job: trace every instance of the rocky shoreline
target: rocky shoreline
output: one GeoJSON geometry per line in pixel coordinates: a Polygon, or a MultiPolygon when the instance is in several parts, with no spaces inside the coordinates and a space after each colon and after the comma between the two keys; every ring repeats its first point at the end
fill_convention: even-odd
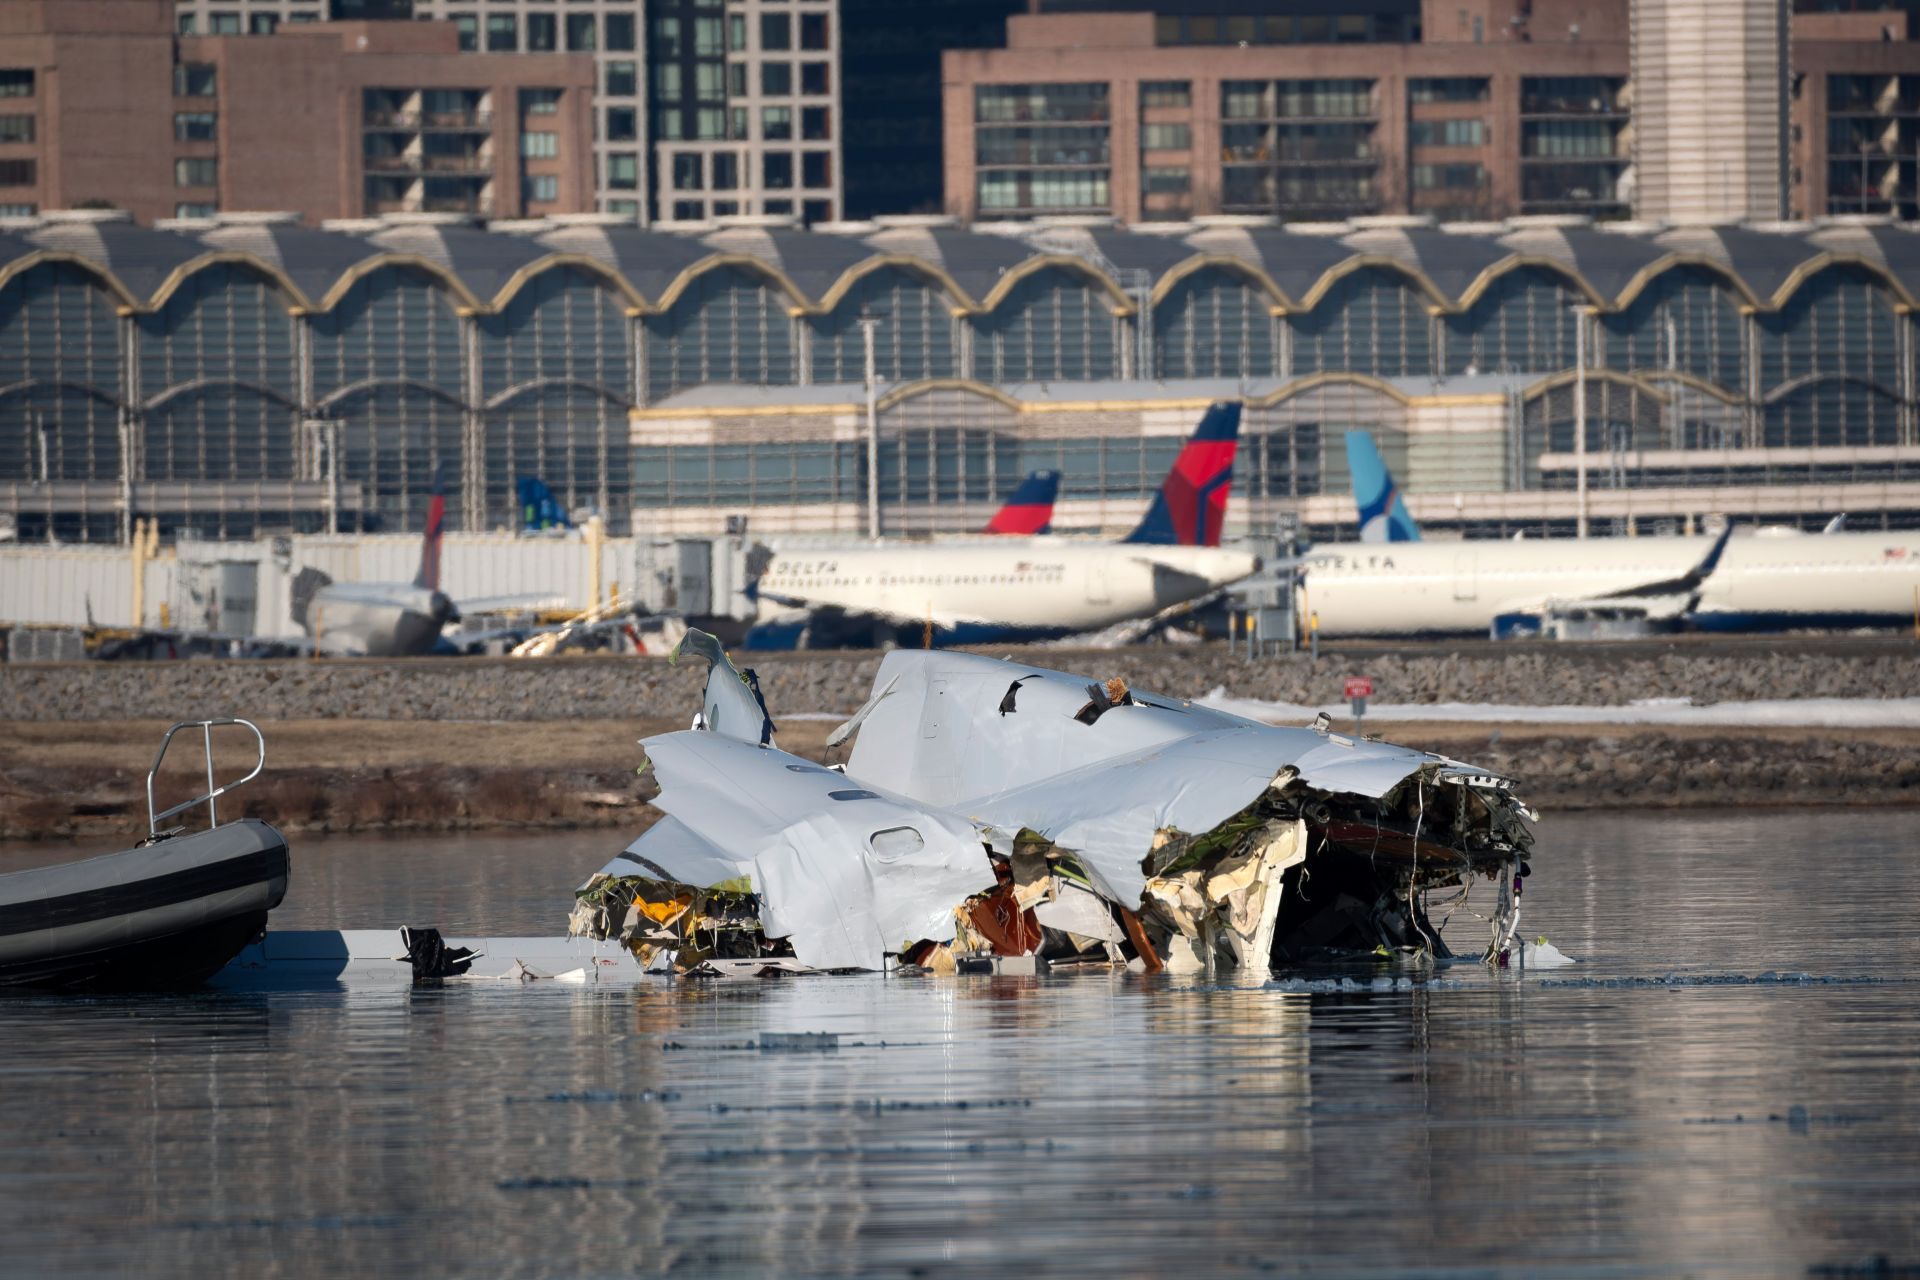
{"type": "MultiPolygon", "coordinates": [[[[1235,697],[1310,705],[1338,701],[1346,675],[1369,674],[1379,703],[1479,702],[1539,705],[1619,705],[1641,699],[1688,697],[1699,703],[1787,698],[1920,697],[1920,650],[1910,640],[1828,644],[1783,640],[1718,644],[1445,646],[1374,651],[1331,651],[1315,661],[1303,656],[1248,659],[1219,644],[1092,650],[1045,648],[979,650],[1104,677],[1115,675],[1167,695],[1196,698],[1218,687],[1235,697]]],[[[547,660],[451,660],[0,664],[0,721],[85,721],[242,715],[255,719],[459,720],[537,721],[582,718],[682,718],[698,701],[702,670],[648,659],[579,657],[547,660]]],[[[850,712],[866,700],[879,653],[738,654],[741,665],[756,668],[773,714],[850,712]]]]}

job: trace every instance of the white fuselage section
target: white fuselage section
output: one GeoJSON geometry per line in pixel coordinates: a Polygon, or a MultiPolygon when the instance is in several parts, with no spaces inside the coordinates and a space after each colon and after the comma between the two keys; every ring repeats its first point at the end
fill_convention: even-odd
{"type": "Polygon", "coordinates": [[[911,622],[925,620],[942,627],[983,626],[1025,631],[1081,632],[1148,615],[1250,576],[1259,566],[1251,553],[1219,548],[1097,543],[1057,539],[998,538],[976,544],[880,546],[778,552],[760,580],[760,592],[771,601],[796,601],[808,609],[831,608],[911,622]]]}
{"type": "MultiPolygon", "coordinates": [[[[1700,562],[1712,545],[1705,536],[1363,544],[1322,544],[1303,555],[1302,615],[1317,614],[1320,633],[1327,636],[1486,633],[1496,616],[1591,600],[1636,586],[1679,578],[1700,562]]],[[[1702,588],[1694,619],[1705,628],[1855,625],[1913,617],[1920,580],[1920,534],[1863,533],[1736,535],[1702,588]]]]}

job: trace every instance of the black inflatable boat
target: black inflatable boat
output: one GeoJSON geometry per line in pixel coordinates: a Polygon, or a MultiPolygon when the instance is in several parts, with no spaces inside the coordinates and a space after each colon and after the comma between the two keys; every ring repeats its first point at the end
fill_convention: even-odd
{"type": "Polygon", "coordinates": [[[75,862],[0,875],[0,988],[23,987],[110,990],[160,990],[196,987],[264,931],[269,911],[283,899],[289,879],[289,856],[284,838],[268,824],[250,818],[219,825],[216,798],[257,776],[264,764],[264,744],[257,728],[247,721],[201,721],[177,725],[168,731],[148,778],[149,836],[138,847],[75,862]],[[159,813],[153,811],[154,778],[174,734],[184,728],[200,728],[205,736],[209,759],[208,793],[159,813]],[[259,745],[259,761],[246,777],[219,787],[213,786],[211,729],[228,723],[250,729],[259,745]],[[160,821],[201,804],[208,806],[209,828],[193,832],[159,830],[160,821]]]}

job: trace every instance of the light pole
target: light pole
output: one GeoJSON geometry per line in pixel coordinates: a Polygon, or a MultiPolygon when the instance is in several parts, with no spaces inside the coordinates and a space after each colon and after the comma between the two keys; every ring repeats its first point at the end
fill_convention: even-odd
{"type": "Polygon", "coordinates": [[[1587,366],[1587,320],[1594,313],[1591,306],[1579,305],[1573,308],[1576,327],[1575,416],[1576,528],[1578,539],[1587,539],[1589,527],[1588,515],[1586,370],[1587,366]]]}
{"type": "Polygon", "coordinates": [[[863,336],[866,413],[867,487],[867,531],[870,539],[878,539],[880,535],[877,414],[876,329],[881,317],[864,314],[857,321],[863,336]]]}

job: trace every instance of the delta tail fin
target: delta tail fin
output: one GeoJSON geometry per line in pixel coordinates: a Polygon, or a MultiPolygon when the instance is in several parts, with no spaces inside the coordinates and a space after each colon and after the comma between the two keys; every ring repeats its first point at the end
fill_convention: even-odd
{"type": "Polygon", "coordinates": [[[440,586],[441,544],[444,531],[446,504],[443,471],[436,470],[423,536],[422,557],[413,585],[437,592],[440,586]]]}
{"type": "Polygon", "coordinates": [[[1210,405],[1162,484],[1140,525],[1123,542],[1137,544],[1219,546],[1229,495],[1242,406],[1237,402],[1221,402],[1210,405]]]}
{"type": "Polygon", "coordinates": [[[1060,479],[1060,472],[1053,470],[1037,470],[1029,473],[1007,501],[984,528],[984,533],[1012,535],[1037,535],[1049,532],[1060,479]]]}
{"type": "Polygon", "coordinates": [[[1367,543],[1421,541],[1420,532],[1369,431],[1351,430],[1346,433],[1346,447],[1354,497],[1358,511],[1361,541],[1367,543]]]}

